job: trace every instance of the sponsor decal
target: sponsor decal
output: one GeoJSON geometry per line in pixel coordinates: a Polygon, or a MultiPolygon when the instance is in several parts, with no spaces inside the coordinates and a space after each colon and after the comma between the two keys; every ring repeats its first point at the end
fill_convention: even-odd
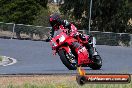
{"type": "Polygon", "coordinates": [[[112,84],[113,82],[113,84],[118,83],[120,84],[125,83],[130,83],[131,79],[131,78],[130,74],[90,74],[86,73],[86,71],[80,67],[78,69],[79,74],[76,76],[76,80],[78,84],[82,85],[88,83],[86,84],[93,83],[91,84],[96,83],[94,84],[101,83],[99,84],[104,83],[108,84],[108,83],[112,84]]]}

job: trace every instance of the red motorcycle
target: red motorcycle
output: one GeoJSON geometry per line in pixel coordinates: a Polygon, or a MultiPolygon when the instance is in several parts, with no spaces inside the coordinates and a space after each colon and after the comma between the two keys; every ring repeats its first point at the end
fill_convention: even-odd
{"type": "Polygon", "coordinates": [[[91,44],[88,44],[93,47],[94,48],[92,48],[95,54],[94,55],[91,60],[91,58],[89,58],[89,54],[88,50],[89,51],[87,47],[85,47],[85,44],[89,43],[88,42],[87,37],[86,35],[86,39],[87,40],[83,41],[80,39],[79,38],[79,37],[76,39],[71,36],[70,37],[68,33],[64,27],[62,26],[60,26],[60,29],[54,33],[54,35],[50,42],[50,44],[52,47],[53,52],[54,50],[54,54],[58,53],[58,55],[59,55],[62,62],[69,70],[76,70],[78,66],[87,67],[89,67],[95,70],[98,69],[100,69],[102,65],[102,61],[101,57],[97,54],[96,48],[93,46],[95,46],[94,42],[95,44],[95,40],[93,37],[91,44]],[[80,44],[80,47],[78,48],[73,47],[72,44],[73,43],[77,43],[77,45],[80,44]]]}

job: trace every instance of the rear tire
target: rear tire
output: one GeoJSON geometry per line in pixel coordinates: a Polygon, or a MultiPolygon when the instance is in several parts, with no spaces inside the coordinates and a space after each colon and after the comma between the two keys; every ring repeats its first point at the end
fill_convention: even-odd
{"type": "Polygon", "coordinates": [[[89,65],[91,66],[88,66],[94,70],[99,70],[102,66],[102,60],[100,56],[99,55],[95,55],[93,58],[93,62],[95,62],[89,65]]]}
{"type": "Polygon", "coordinates": [[[64,49],[60,49],[58,52],[58,53],[63,64],[70,70],[76,70],[77,69],[77,65],[72,64],[69,60],[68,62],[68,58],[66,56],[66,51],[64,49]]]}

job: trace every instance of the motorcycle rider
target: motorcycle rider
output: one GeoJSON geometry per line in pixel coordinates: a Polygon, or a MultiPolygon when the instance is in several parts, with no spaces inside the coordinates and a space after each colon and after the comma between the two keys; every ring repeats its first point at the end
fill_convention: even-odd
{"type": "MultiPolygon", "coordinates": [[[[84,35],[78,32],[77,33],[77,29],[76,26],[73,30],[71,27],[71,25],[74,26],[74,25],[66,20],[62,20],[59,14],[55,13],[55,14],[50,15],[49,21],[51,26],[52,26],[51,32],[50,33],[52,38],[53,36],[55,31],[59,30],[60,25],[64,25],[62,26],[66,29],[68,29],[68,32],[73,33],[72,35],[74,38],[78,38],[76,37],[79,36],[79,38],[83,41],[86,39],[84,35]]],[[[88,44],[85,46],[88,48],[89,54],[90,59],[92,59],[93,53],[92,47],[88,44]]],[[[80,46],[76,43],[73,43],[74,48],[75,47],[79,47],[80,46]]],[[[89,38],[89,43],[91,40],[90,39],[90,35],[89,38]]]]}

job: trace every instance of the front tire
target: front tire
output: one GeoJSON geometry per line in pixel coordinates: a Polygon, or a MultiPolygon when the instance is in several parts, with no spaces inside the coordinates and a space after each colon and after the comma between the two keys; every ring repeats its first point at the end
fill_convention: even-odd
{"type": "Polygon", "coordinates": [[[77,65],[76,64],[72,64],[68,59],[66,56],[66,51],[64,49],[60,49],[58,52],[58,53],[63,64],[70,70],[76,70],[77,69],[77,65]]]}

